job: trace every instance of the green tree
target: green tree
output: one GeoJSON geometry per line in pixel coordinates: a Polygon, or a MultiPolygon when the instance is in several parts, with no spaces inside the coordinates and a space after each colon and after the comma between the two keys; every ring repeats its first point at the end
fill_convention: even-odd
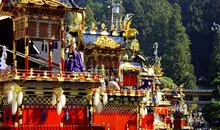
{"type": "Polygon", "coordinates": [[[171,19],[169,20],[168,33],[166,40],[168,47],[165,51],[165,55],[169,55],[168,56],[164,56],[164,66],[166,66],[165,74],[172,78],[178,85],[185,83],[186,88],[192,88],[196,87],[196,79],[194,75],[194,69],[192,64],[191,63],[191,58],[189,44],[190,46],[190,41],[185,29],[182,24],[181,19],[182,21],[181,14],[181,9],[179,5],[175,4],[171,7],[173,7],[173,13],[171,19]]]}
{"type": "MultiPolygon", "coordinates": [[[[143,29],[145,29],[145,34],[144,32],[142,36],[140,33],[140,44],[143,51],[147,56],[152,57],[153,55],[153,45],[156,41],[158,43],[159,47],[158,55],[161,56],[165,54],[165,48],[169,48],[168,47],[165,40],[166,38],[167,32],[168,34],[167,28],[170,17],[171,19],[172,12],[171,5],[166,1],[150,1],[152,2],[146,1],[140,1],[141,4],[144,10],[144,14],[139,15],[141,16],[145,19],[141,22],[145,23],[146,22],[147,23],[143,29]]],[[[164,67],[163,64],[164,60],[162,60],[162,67],[166,69],[165,65],[164,67]]],[[[141,30],[142,28],[138,29],[141,30]]]]}
{"type": "Polygon", "coordinates": [[[218,123],[214,123],[218,121],[219,122],[220,120],[220,101],[216,101],[216,102],[209,104],[206,105],[203,109],[203,115],[205,119],[208,123],[213,125],[216,126],[220,126],[219,123],[218,123]]]}
{"type": "Polygon", "coordinates": [[[64,26],[69,26],[75,23],[74,22],[75,17],[74,13],[70,12],[67,12],[69,13],[66,13],[64,17],[65,23],[66,25],[64,26]]]}
{"type": "Polygon", "coordinates": [[[95,17],[94,19],[95,14],[92,9],[94,8],[92,8],[93,6],[93,1],[92,0],[88,0],[88,3],[86,7],[88,9],[85,10],[86,16],[86,24],[90,27],[92,23],[96,23],[95,17]]]}
{"type": "Polygon", "coordinates": [[[178,87],[177,86],[173,81],[171,78],[167,77],[163,77],[161,78],[163,85],[164,85],[171,89],[176,88],[174,87],[178,87]]]}
{"type": "Polygon", "coordinates": [[[220,30],[218,30],[216,34],[216,37],[213,45],[213,49],[210,62],[210,73],[211,77],[210,75],[213,84],[216,85],[220,85],[220,30]]]}

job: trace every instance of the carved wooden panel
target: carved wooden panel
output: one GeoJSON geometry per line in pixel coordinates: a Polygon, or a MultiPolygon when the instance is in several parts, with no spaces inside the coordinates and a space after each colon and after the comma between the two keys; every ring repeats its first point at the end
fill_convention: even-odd
{"type": "Polygon", "coordinates": [[[48,23],[40,23],[39,29],[40,33],[39,31],[39,36],[42,38],[49,38],[48,35],[48,23]]]}
{"type": "Polygon", "coordinates": [[[60,39],[60,28],[59,24],[52,24],[51,27],[51,36],[53,37],[54,35],[55,39],[60,39]]]}
{"type": "Polygon", "coordinates": [[[30,21],[29,20],[28,26],[28,30],[29,36],[37,37],[36,36],[36,22],[32,21],[34,22],[30,21]]]}
{"type": "Polygon", "coordinates": [[[29,35],[30,37],[34,38],[47,39],[60,40],[60,33],[61,29],[60,26],[60,22],[56,20],[50,20],[44,19],[46,20],[31,18],[29,20],[28,26],[29,25],[28,29],[29,35]]]}
{"type": "Polygon", "coordinates": [[[16,21],[15,24],[16,33],[15,36],[16,34],[16,39],[24,38],[25,36],[25,27],[24,20],[18,20],[20,21],[16,21]]]}

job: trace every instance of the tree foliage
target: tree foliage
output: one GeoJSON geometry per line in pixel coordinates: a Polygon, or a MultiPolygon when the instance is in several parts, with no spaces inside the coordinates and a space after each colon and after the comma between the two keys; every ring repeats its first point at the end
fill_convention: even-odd
{"type": "Polygon", "coordinates": [[[213,51],[211,56],[210,67],[210,71],[211,71],[210,73],[212,81],[213,84],[220,85],[220,30],[218,31],[217,31],[215,40],[213,46],[213,51]]]}
{"type": "Polygon", "coordinates": [[[203,114],[205,119],[209,124],[214,125],[218,125],[219,127],[220,121],[220,101],[219,101],[212,103],[205,106],[203,110],[203,114]]]}
{"type": "Polygon", "coordinates": [[[163,77],[161,78],[163,85],[164,85],[169,88],[172,89],[178,86],[173,82],[173,80],[171,78],[167,77],[163,77]]]}
{"type": "Polygon", "coordinates": [[[166,74],[170,77],[179,85],[185,82],[185,86],[189,88],[193,88],[197,85],[195,83],[194,70],[192,63],[191,65],[190,47],[189,49],[190,42],[189,38],[185,31],[186,31],[182,24],[181,11],[181,9],[178,4],[174,4],[172,7],[173,13],[169,21],[168,26],[168,30],[169,30],[167,34],[166,41],[169,47],[169,52],[167,47],[167,52],[163,55],[167,55],[168,56],[164,56],[164,65],[167,66],[165,73],[166,74]]]}

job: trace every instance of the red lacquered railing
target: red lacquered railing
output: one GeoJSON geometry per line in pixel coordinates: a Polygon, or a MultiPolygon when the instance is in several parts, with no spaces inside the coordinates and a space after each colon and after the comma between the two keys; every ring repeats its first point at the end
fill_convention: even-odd
{"type": "Polygon", "coordinates": [[[61,127],[62,126],[54,125],[22,125],[17,127],[13,126],[4,126],[0,127],[0,130],[105,130],[105,127],[103,126],[97,126],[81,125],[65,125],[61,127]]]}

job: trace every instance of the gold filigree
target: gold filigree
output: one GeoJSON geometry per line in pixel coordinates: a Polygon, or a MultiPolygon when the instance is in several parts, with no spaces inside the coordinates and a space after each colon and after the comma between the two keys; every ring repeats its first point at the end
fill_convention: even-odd
{"type": "Polygon", "coordinates": [[[101,47],[102,48],[116,48],[120,46],[121,45],[115,42],[115,41],[110,38],[106,36],[101,36],[96,40],[97,41],[93,43],[101,47]]]}
{"type": "Polygon", "coordinates": [[[135,40],[132,40],[131,45],[130,49],[131,47],[131,50],[138,51],[139,51],[139,43],[137,39],[133,39],[135,40]]]}
{"type": "Polygon", "coordinates": [[[67,7],[68,6],[64,3],[62,3],[56,0],[21,0],[21,3],[34,3],[40,5],[47,4],[51,6],[63,6],[67,7]]]}
{"type": "Polygon", "coordinates": [[[128,37],[133,37],[138,34],[138,31],[134,28],[130,28],[126,30],[125,31],[123,34],[123,36],[128,37]]]}

